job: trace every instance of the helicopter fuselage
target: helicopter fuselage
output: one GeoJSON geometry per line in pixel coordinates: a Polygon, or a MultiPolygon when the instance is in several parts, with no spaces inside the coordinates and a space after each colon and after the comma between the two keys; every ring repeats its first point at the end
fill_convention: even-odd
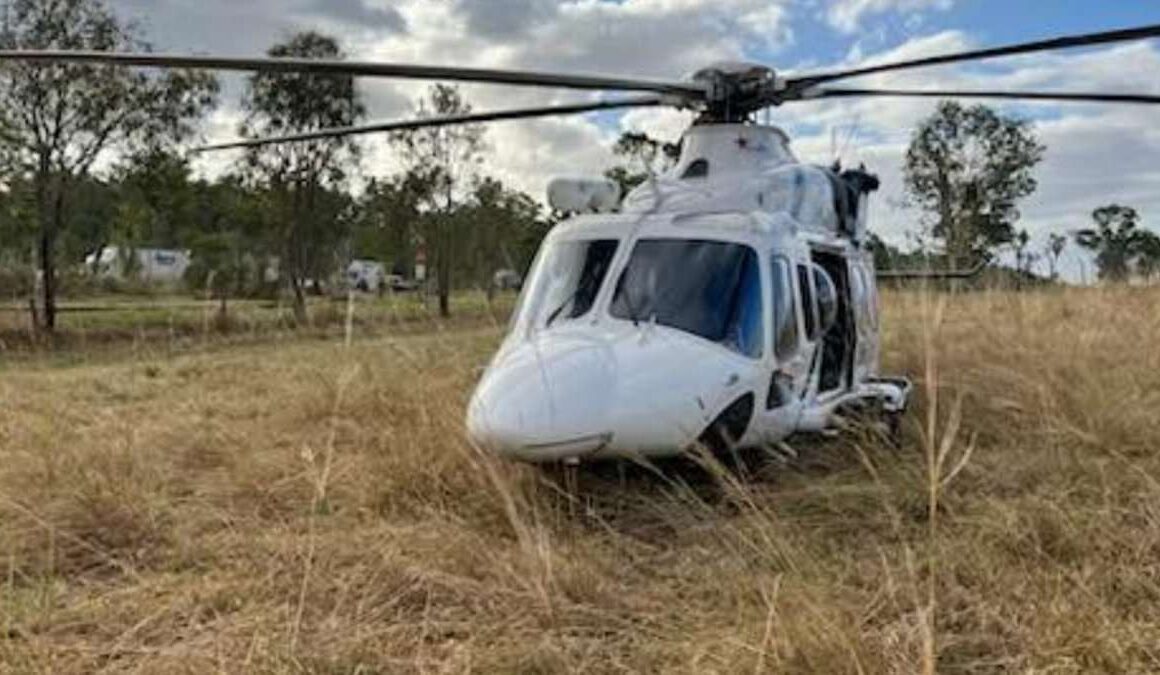
{"type": "Polygon", "coordinates": [[[879,325],[873,258],[861,241],[866,209],[837,200],[832,172],[796,162],[780,129],[732,124],[694,127],[684,136],[682,156],[672,171],[641,186],[625,199],[620,213],[577,216],[557,225],[544,241],[526,281],[507,336],[481,380],[468,409],[468,429],[474,441],[504,456],[534,462],[679,454],[695,442],[743,448],[775,443],[799,431],[823,431],[834,426],[836,412],[848,404],[872,400],[895,412],[905,407],[909,386],[902,380],[878,379],[879,325]]]}

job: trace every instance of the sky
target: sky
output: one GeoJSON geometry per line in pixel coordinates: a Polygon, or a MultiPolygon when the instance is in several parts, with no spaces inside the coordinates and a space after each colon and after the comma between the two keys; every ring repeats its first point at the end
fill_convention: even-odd
{"type": "MultiPolygon", "coordinates": [[[[624,0],[198,0],[109,0],[120,15],[137,22],[157,51],[252,56],[301,29],[321,30],[339,38],[351,58],[681,79],[705,65],[724,60],[757,61],[789,74],[1138,25],[1160,23],[1160,3],[1153,0],[1050,0],[624,0]]],[[[1087,227],[1093,209],[1113,201],[1138,208],[1145,226],[1160,232],[1160,110],[1141,106],[1077,104],[1012,104],[995,106],[1029,119],[1048,152],[1037,170],[1039,190],[1020,204],[1020,227],[1030,231],[1034,248],[1043,248],[1048,234],[1087,227]]],[[[934,100],[878,100],[798,103],[770,110],[770,120],[791,133],[794,151],[803,162],[830,163],[838,153],[846,165],[864,163],[884,180],[872,213],[872,228],[889,241],[902,245],[919,226],[919,214],[903,205],[901,168],[911,129],[935,108],[934,100]]],[[[539,196],[553,175],[599,173],[614,163],[610,145],[623,130],[637,130],[675,141],[690,119],[685,112],[652,109],[624,113],[489,124],[487,170],[513,186],[539,196]]],[[[846,81],[851,86],[940,87],[1160,93],[1160,41],[1018,57],[963,66],[945,66],[846,81]]],[[[576,92],[473,85],[463,89],[477,110],[581,100],[594,95],[576,92]]],[[[409,116],[425,84],[377,80],[360,84],[372,120],[409,116]]],[[[206,141],[228,140],[236,133],[241,79],[227,75],[222,104],[205,124],[206,141]]],[[[383,139],[366,139],[365,175],[387,175],[398,168],[383,139]]],[[[1063,257],[1064,274],[1077,282],[1095,277],[1090,260],[1072,245],[1063,257]]],[[[218,155],[204,160],[198,169],[210,174],[222,171],[234,158],[218,155]]]]}

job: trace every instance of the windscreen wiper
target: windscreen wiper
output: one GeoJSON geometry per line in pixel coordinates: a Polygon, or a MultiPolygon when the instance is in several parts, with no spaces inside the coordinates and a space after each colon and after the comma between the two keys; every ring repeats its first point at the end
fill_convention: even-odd
{"type": "Polygon", "coordinates": [[[563,303],[550,313],[545,323],[545,328],[548,328],[570,304],[573,304],[575,300],[579,295],[582,289],[582,285],[578,285],[566,298],[563,303]]]}

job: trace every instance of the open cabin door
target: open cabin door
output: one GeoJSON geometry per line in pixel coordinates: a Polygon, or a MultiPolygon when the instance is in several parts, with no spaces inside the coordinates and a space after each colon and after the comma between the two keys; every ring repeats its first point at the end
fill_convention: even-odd
{"type": "Polygon", "coordinates": [[[814,349],[807,337],[807,328],[815,322],[812,284],[805,273],[806,286],[798,282],[798,264],[778,252],[769,258],[770,284],[770,322],[769,379],[764,404],[759,407],[759,413],[762,417],[766,442],[776,442],[791,434],[796,429],[811,383],[811,368],[814,349]]]}
{"type": "Polygon", "coordinates": [[[818,381],[817,390],[820,396],[852,388],[858,333],[851,292],[851,273],[849,261],[843,254],[826,250],[813,250],[811,256],[813,263],[812,273],[821,326],[818,336],[819,341],[817,361],[818,381]]]}

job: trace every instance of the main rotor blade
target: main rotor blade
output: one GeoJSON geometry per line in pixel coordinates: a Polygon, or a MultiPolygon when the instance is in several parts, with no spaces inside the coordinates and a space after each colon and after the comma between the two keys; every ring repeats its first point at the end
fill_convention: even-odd
{"type": "Polygon", "coordinates": [[[498,69],[469,68],[362,61],[328,60],[300,58],[244,58],[88,51],[46,50],[0,50],[0,61],[22,61],[38,63],[90,63],[141,67],[174,68],[254,72],[285,72],[391,78],[453,81],[595,90],[643,91],[699,99],[705,96],[705,88],[686,82],[668,82],[643,79],[498,69]]]}
{"type": "Polygon", "coordinates": [[[1115,43],[1160,37],[1160,24],[1141,27],[1062,37],[1005,46],[923,58],[792,78],[788,78],[786,84],[791,89],[798,89],[836,80],[871,74],[944,64],[1055,50],[1115,43]]]}
{"type": "Polygon", "coordinates": [[[873,97],[963,98],[976,98],[1022,100],[1035,100],[1075,102],[1148,104],[1160,104],[1160,96],[1152,95],[1064,92],[1032,92],[945,90],[908,90],[886,89],[830,88],[820,88],[816,90],[807,90],[803,95],[803,101],[818,98],[873,97]]]}
{"type": "Polygon", "coordinates": [[[192,152],[204,152],[231,149],[257,147],[273,144],[300,142],[365,134],[441,127],[455,125],[576,114],[604,110],[662,106],[670,103],[665,97],[649,96],[619,100],[518,109],[376,123],[328,129],[291,135],[233,141],[194,148],[192,152]]]}

